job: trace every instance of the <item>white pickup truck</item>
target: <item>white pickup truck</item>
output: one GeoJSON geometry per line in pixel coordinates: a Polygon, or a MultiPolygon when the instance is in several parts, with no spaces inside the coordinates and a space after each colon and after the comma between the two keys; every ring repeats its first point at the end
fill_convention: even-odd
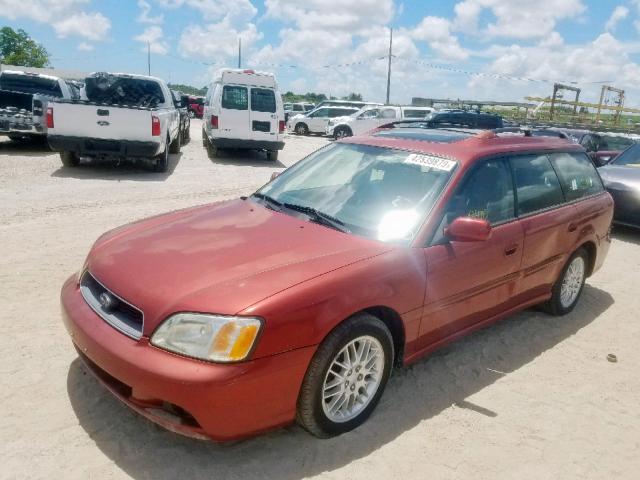
{"type": "Polygon", "coordinates": [[[45,113],[49,101],[56,99],[71,99],[78,96],[78,91],[74,86],[57,77],[12,70],[2,70],[0,74],[0,135],[6,135],[13,140],[42,137],[46,135],[45,113]]]}
{"type": "Polygon", "coordinates": [[[149,76],[115,73],[94,73],[87,77],[80,99],[49,102],[46,113],[49,145],[55,151],[59,151],[63,165],[71,167],[78,166],[81,157],[131,159],[143,158],[152,160],[155,171],[166,172],[169,164],[169,153],[179,153],[181,144],[179,125],[179,112],[175,107],[171,92],[163,80],[149,76]]]}
{"type": "Polygon", "coordinates": [[[355,135],[359,135],[385,124],[400,120],[409,119],[423,120],[434,111],[434,108],[428,107],[400,106],[367,106],[348,116],[333,118],[327,124],[325,131],[326,135],[332,136],[336,139],[355,135]]]}

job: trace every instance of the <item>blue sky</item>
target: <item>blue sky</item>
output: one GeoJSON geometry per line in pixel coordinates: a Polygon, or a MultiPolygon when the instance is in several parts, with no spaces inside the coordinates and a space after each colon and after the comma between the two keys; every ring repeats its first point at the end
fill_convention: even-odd
{"type": "Polygon", "coordinates": [[[388,27],[394,27],[394,58],[391,101],[406,103],[414,96],[507,100],[522,101],[525,95],[549,95],[554,81],[571,82],[584,89],[583,99],[596,101],[602,81],[627,90],[627,106],[640,106],[640,0],[613,1],[593,0],[354,0],[139,0],[0,0],[0,24],[24,29],[49,49],[54,67],[85,71],[103,70],[147,73],[146,44],[150,42],[152,53],[152,73],[168,81],[204,86],[220,66],[236,66],[237,38],[243,37],[243,66],[276,72],[283,91],[318,91],[339,96],[355,90],[371,100],[384,100],[387,62],[382,58],[388,47],[388,27]]]}

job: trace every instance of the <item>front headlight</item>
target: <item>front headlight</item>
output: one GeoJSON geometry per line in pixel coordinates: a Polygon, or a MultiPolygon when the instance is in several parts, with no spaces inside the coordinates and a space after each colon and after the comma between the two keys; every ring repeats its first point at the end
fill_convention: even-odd
{"type": "Polygon", "coordinates": [[[237,317],[208,314],[188,313],[178,313],[164,321],[151,337],[151,344],[160,348],[176,353],[204,360],[216,362],[232,362],[244,360],[248,356],[252,349],[261,327],[261,320],[254,317],[237,317]]]}

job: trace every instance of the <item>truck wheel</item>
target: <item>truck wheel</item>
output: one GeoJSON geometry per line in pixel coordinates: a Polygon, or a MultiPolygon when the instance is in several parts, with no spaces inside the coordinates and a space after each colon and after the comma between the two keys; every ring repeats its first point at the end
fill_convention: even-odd
{"type": "Polygon", "coordinates": [[[186,128],[184,132],[183,139],[184,140],[183,143],[184,144],[188,143],[190,140],[190,123],[186,128]]]}
{"type": "Polygon", "coordinates": [[[308,126],[306,124],[302,123],[298,123],[295,127],[295,133],[299,135],[307,135],[309,132],[308,126]]]}
{"type": "Polygon", "coordinates": [[[66,151],[60,152],[60,156],[62,164],[66,167],[75,167],[79,165],[80,159],[78,155],[75,152],[66,151]]]}
{"type": "Polygon", "coordinates": [[[217,157],[218,153],[218,148],[210,142],[207,139],[206,143],[206,147],[207,153],[210,158],[214,158],[217,157]]]}
{"type": "Polygon", "coordinates": [[[268,162],[269,161],[276,162],[278,159],[278,150],[268,150],[266,153],[268,162]]]}
{"type": "Polygon", "coordinates": [[[351,130],[347,127],[346,127],[340,126],[342,127],[337,127],[334,132],[334,139],[337,140],[342,139],[340,138],[348,137],[353,135],[351,130]]]}
{"type": "Polygon", "coordinates": [[[167,145],[164,151],[155,157],[155,161],[154,170],[157,172],[163,173],[168,170],[169,162],[169,145],[167,145]]]}
{"type": "Polygon", "coordinates": [[[181,145],[181,141],[182,133],[179,131],[174,141],[169,144],[169,152],[173,154],[177,154],[180,153],[181,145]]]}

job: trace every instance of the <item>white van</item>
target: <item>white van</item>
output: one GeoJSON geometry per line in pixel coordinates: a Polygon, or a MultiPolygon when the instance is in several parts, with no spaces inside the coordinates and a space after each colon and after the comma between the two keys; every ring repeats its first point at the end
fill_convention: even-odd
{"type": "Polygon", "coordinates": [[[203,144],[207,149],[210,156],[216,156],[219,148],[252,149],[266,150],[268,159],[273,161],[277,160],[279,150],[284,149],[284,136],[285,124],[282,100],[274,75],[270,73],[238,69],[222,69],[210,85],[205,99],[203,119],[203,144]]]}

